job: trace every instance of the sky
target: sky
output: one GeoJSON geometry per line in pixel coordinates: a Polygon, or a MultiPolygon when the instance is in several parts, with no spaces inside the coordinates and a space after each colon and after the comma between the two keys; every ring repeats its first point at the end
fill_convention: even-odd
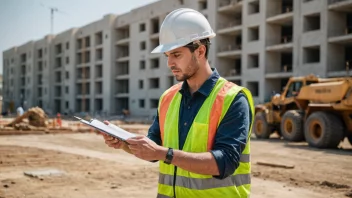
{"type": "Polygon", "coordinates": [[[132,9],[143,6],[158,0],[74,0],[0,0],[0,74],[3,74],[3,63],[2,52],[15,46],[19,46],[26,43],[31,40],[35,41],[43,38],[43,37],[51,32],[51,22],[50,7],[56,7],[59,11],[54,13],[54,20],[53,33],[57,34],[74,27],[80,27],[103,18],[104,15],[109,14],[119,15],[128,12],[132,9]]]}

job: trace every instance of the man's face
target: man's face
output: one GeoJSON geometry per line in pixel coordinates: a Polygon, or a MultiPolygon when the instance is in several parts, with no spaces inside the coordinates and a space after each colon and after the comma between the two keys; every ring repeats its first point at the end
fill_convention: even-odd
{"type": "Polygon", "coordinates": [[[191,78],[199,69],[199,64],[198,60],[194,54],[195,53],[191,53],[189,49],[185,47],[182,47],[175,49],[165,53],[165,54],[168,59],[167,64],[168,62],[168,66],[172,71],[174,76],[176,77],[177,81],[183,81],[191,78]]]}

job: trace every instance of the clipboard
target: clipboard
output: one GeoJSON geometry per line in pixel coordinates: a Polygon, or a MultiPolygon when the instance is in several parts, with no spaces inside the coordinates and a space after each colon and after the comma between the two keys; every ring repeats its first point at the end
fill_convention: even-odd
{"type": "Polygon", "coordinates": [[[120,140],[126,143],[126,144],[130,144],[127,142],[126,141],[127,139],[133,137],[137,136],[136,135],[125,130],[113,124],[106,125],[106,124],[96,119],[92,119],[89,121],[88,121],[76,116],[73,116],[81,122],[100,131],[104,133],[120,140]]]}

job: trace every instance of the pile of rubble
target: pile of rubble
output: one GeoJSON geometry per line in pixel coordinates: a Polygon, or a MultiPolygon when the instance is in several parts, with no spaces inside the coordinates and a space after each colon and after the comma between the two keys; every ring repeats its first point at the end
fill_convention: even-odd
{"type": "Polygon", "coordinates": [[[12,127],[17,130],[31,130],[41,128],[46,128],[48,124],[46,121],[47,120],[47,116],[44,111],[41,108],[37,107],[33,107],[35,108],[31,108],[22,115],[16,118],[11,122],[8,124],[4,126],[7,127],[12,127]]]}
{"type": "MultiPolygon", "coordinates": [[[[38,107],[31,108],[22,115],[9,122],[2,126],[0,126],[0,135],[7,135],[30,134],[34,134],[57,133],[68,133],[77,132],[76,128],[71,126],[65,126],[65,127],[61,125],[61,118],[59,117],[51,119],[45,114],[44,110],[38,107]]],[[[80,132],[88,130],[85,128],[80,128],[80,132]]]]}
{"type": "MultiPolygon", "coordinates": [[[[34,107],[29,109],[24,114],[6,122],[4,124],[0,124],[0,135],[12,135],[31,134],[66,133],[100,133],[95,129],[85,125],[77,120],[72,121],[70,120],[61,120],[61,116],[59,114],[54,118],[50,118],[45,114],[44,110],[38,107],[34,107]]],[[[118,120],[111,120],[110,122],[130,132],[140,134],[144,134],[149,130],[149,125],[144,124],[130,123],[124,121],[118,120]]],[[[91,118],[87,116],[83,119],[88,120],[91,118]]]]}

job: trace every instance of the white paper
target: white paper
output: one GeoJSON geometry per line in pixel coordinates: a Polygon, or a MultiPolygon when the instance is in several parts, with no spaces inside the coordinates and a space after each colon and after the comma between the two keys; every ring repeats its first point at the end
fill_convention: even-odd
{"type": "Polygon", "coordinates": [[[107,125],[104,123],[94,119],[94,120],[90,122],[90,126],[91,125],[97,128],[101,129],[106,132],[107,132],[112,135],[116,136],[124,140],[129,139],[127,138],[135,137],[135,134],[128,132],[117,126],[110,123],[111,124],[107,125]]]}
{"type": "Polygon", "coordinates": [[[114,137],[123,140],[125,140],[132,137],[135,137],[136,135],[132,133],[128,132],[121,128],[117,126],[110,123],[111,124],[107,125],[99,120],[93,119],[91,121],[87,121],[75,116],[74,117],[78,119],[83,123],[93,127],[114,137]]]}

